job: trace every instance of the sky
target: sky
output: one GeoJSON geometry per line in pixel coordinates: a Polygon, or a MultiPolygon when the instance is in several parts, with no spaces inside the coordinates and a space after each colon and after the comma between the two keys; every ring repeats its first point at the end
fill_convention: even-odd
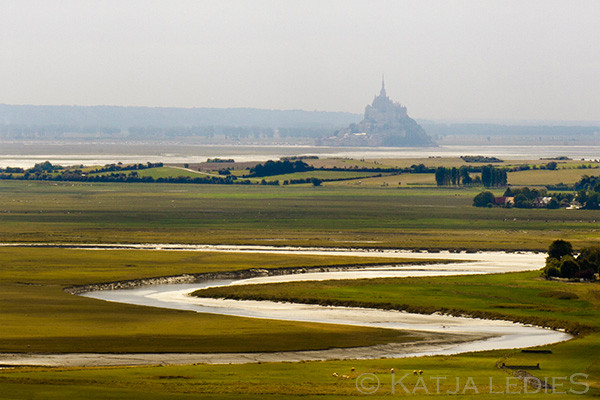
{"type": "Polygon", "coordinates": [[[0,104],[107,105],[179,107],[240,107],[361,112],[379,91],[383,73],[388,95],[408,108],[411,117],[438,120],[600,121],[600,1],[508,0],[445,0],[441,1],[327,0],[193,0],[85,0],[0,0],[0,104]]]}

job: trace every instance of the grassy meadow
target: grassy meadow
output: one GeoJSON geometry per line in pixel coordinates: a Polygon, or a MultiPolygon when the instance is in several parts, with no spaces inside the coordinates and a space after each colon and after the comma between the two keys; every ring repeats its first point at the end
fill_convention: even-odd
{"type": "Polygon", "coordinates": [[[166,184],[146,183],[90,183],[11,181],[0,181],[0,242],[123,243],[163,243],[254,244],[350,247],[436,249],[512,249],[545,250],[553,239],[562,238],[572,241],[576,248],[600,242],[598,211],[586,210],[506,209],[502,208],[486,209],[472,207],[472,199],[481,189],[410,188],[334,186],[316,187],[166,184]]]}
{"type": "MultiPolygon", "coordinates": [[[[328,171],[316,170],[314,171],[309,171],[297,172],[286,174],[269,176],[264,178],[265,179],[270,181],[275,180],[279,180],[281,185],[285,180],[314,178],[327,180],[338,179],[350,180],[370,177],[374,175],[378,175],[380,173],[372,172],[350,171],[328,171]]],[[[263,178],[250,178],[253,180],[262,180],[263,178]]]]}

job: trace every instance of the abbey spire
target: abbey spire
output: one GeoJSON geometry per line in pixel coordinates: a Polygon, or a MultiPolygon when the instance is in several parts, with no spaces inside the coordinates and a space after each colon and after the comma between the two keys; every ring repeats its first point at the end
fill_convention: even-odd
{"type": "Polygon", "coordinates": [[[385,89],[384,75],[382,75],[382,85],[380,93],[381,98],[382,97],[387,97],[385,89]]]}

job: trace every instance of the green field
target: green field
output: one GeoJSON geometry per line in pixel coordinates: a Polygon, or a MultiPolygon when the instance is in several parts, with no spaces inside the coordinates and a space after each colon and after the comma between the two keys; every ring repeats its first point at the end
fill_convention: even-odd
{"type": "Polygon", "coordinates": [[[569,184],[571,185],[580,180],[585,175],[598,174],[598,170],[578,169],[568,168],[570,169],[546,170],[531,170],[512,172],[508,173],[508,180],[511,185],[520,186],[540,186],[553,185],[561,183],[569,184]]]}
{"type": "Polygon", "coordinates": [[[165,166],[166,167],[159,167],[136,170],[113,171],[109,172],[103,172],[92,174],[93,175],[109,175],[115,173],[123,173],[127,175],[132,172],[136,172],[139,177],[151,177],[155,179],[163,178],[176,177],[188,177],[193,178],[211,176],[219,176],[215,174],[210,174],[203,172],[197,172],[182,168],[165,166]]]}
{"type": "Polygon", "coordinates": [[[433,188],[437,187],[434,174],[426,173],[418,174],[396,174],[383,176],[343,181],[327,182],[322,185],[329,186],[379,187],[388,187],[392,188],[397,187],[428,187],[433,188]]]}
{"type": "Polygon", "coordinates": [[[145,169],[137,171],[139,176],[142,177],[149,176],[155,179],[161,178],[176,177],[188,177],[193,178],[211,176],[217,176],[219,175],[193,171],[187,169],[172,167],[160,167],[158,168],[153,168],[145,169]]]}
{"type": "Polygon", "coordinates": [[[346,171],[328,171],[317,170],[313,171],[306,171],[280,175],[274,175],[261,178],[250,178],[254,180],[260,180],[264,179],[270,181],[279,180],[281,185],[285,180],[298,179],[308,179],[313,178],[327,180],[350,179],[357,179],[371,177],[380,173],[372,172],[346,171]]]}
{"type": "Polygon", "coordinates": [[[270,186],[94,183],[0,181],[0,242],[131,243],[178,243],[298,245],[309,246],[462,249],[524,249],[545,250],[551,241],[560,237],[572,241],[576,247],[600,243],[597,211],[587,210],[506,209],[502,208],[486,209],[472,207],[472,199],[479,189],[402,188],[374,187],[274,187],[270,186]]]}

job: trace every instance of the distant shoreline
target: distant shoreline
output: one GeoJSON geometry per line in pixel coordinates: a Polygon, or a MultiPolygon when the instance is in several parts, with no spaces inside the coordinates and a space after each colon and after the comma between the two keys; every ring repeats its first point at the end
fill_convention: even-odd
{"type": "Polygon", "coordinates": [[[176,164],[205,162],[207,158],[231,158],[238,162],[276,160],[285,156],[315,155],[321,158],[333,158],[374,159],[393,158],[404,159],[438,157],[459,157],[465,155],[478,155],[499,157],[508,160],[530,160],[550,157],[565,156],[577,160],[583,159],[590,160],[597,159],[600,152],[600,145],[510,146],[503,145],[493,146],[467,145],[463,146],[443,145],[436,147],[407,147],[401,148],[379,147],[337,147],[290,145],[215,145],[174,143],[160,144],[151,142],[135,143],[96,142],[92,144],[79,142],[59,143],[0,141],[0,167],[18,167],[29,168],[40,162],[49,161],[54,164],[67,165],[102,165],[120,162],[131,163],[162,162],[166,164],[176,164]]]}

